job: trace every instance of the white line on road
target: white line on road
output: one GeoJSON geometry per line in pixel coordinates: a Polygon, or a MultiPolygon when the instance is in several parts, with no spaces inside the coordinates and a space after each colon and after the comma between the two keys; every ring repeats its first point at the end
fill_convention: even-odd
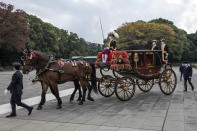
{"type": "MultiPolygon", "coordinates": [[[[29,105],[29,106],[33,106],[34,105],[39,104],[41,97],[42,96],[38,96],[34,97],[22,100],[22,102],[23,102],[29,105]]],[[[10,103],[5,104],[1,105],[0,106],[0,115],[11,112],[11,108],[10,103]]],[[[69,88],[71,89],[67,89],[65,90],[59,91],[60,97],[64,97],[69,95],[72,94],[72,93],[74,89],[75,88],[69,88]]],[[[51,94],[46,94],[46,101],[48,101],[56,99],[53,94],[49,93],[51,94]]],[[[17,110],[23,108],[21,107],[17,107],[17,110]]]]}

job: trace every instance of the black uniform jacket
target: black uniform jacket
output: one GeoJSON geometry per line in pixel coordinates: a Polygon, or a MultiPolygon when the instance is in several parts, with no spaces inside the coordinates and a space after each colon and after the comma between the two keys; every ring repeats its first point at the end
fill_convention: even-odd
{"type": "Polygon", "coordinates": [[[110,48],[114,47],[112,48],[115,49],[116,47],[116,41],[112,40],[110,43],[110,48]]]}
{"type": "Polygon", "coordinates": [[[23,86],[23,76],[21,72],[19,71],[17,71],[13,74],[12,79],[12,80],[7,89],[9,90],[12,95],[16,94],[21,95],[22,94],[23,86]]]}
{"type": "Polygon", "coordinates": [[[183,64],[182,63],[179,68],[179,70],[182,74],[184,71],[185,66],[183,64]]]}
{"type": "Polygon", "coordinates": [[[190,78],[192,77],[192,69],[191,65],[186,67],[185,66],[184,74],[184,78],[187,78],[185,79],[190,78]]]}

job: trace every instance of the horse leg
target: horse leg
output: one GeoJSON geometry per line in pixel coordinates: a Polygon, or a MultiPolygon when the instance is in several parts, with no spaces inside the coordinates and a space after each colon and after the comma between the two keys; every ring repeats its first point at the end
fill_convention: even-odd
{"type": "Polygon", "coordinates": [[[77,90],[77,89],[76,85],[75,88],[72,94],[71,93],[70,101],[71,103],[74,99],[74,97],[77,90]]]}
{"type": "Polygon", "coordinates": [[[83,93],[81,101],[80,100],[79,105],[80,105],[84,104],[82,103],[85,102],[86,90],[87,90],[83,80],[80,80],[81,85],[83,90],[83,93]]]}
{"type": "Polygon", "coordinates": [[[81,101],[82,97],[82,94],[80,85],[78,80],[77,79],[76,84],[77,88],[79,92],[79,95],[77,101],[81,101]]]}
{"type": "Polygon", "coordinates": [[[82,96],[81,93],[80,84],[79,86],[79,81],[77,80],[75,80],[74,83],[75,88],[72,94],[71,93],[70,101],[71,103],[74,99],[75,94],[77,91],[78,89],[79,91],[79,97],[77,101],[80,101],[82,96]]]}
{"type": "Polygon", "coordinates": [[[50,88],[52,93],[56,98],[58,102],[57,105],[56,109],[61,109],[62,107],[62,101],[59,95],[59,91],[57,85],[54,85],[50,86],[50,88]]]}
{"type": "Polygon", "coordinates": [[[91,96],[92,87],[89,83],[87,79],[86,83],[86,87],[88,87],[88,94],[87,99],[91,101],[95,101],[94,100],[91,96]]]}
{"type": "Polygon", "coordinates": [[[42,107],[46,101],[46,93],[48,89],[48,85],[42,81],[41,82],[42,89],[41,100],[37,108],[37,110],[41,110],[42,108],[42,107]]]}

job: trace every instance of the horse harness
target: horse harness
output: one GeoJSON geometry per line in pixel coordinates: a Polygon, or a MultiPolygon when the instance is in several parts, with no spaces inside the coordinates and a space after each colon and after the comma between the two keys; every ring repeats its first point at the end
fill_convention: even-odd
{"type": "MultiPolygon", "coordinates": [[[[73,75],[70,73],[65,73],[63,69],[64,64],[67,63],[71,63],[72,65],[72,67],[76,67],[78,66],[77,61],[81,62],[79,63],[83,65],[85,64],[86,69],[84,70],[88,70],[89,69],[88,66],[89,66],[87,62],[80,60],[66,60],[62,61],[62,60],[57,61],[55,60],[51,57],[50,56],[49,60],[44,68],[39,69],[38,73],[37,71],[36,73],[36,77],[31,81],[33,82],[40,81],[39,76],[46,71],[50,71],[57,72],[58,74],[58,79],[60,80],[61,76],[62,74],[73,75]],[[50,68],[50,66],[53,62],[54,64],[56,61],[59,68],[59,70],[54,69],[50,68]]],[[[85,74],[85,79],[88,79],[89,78],[88,74],[85,74]]],[[[58,81],[60,82],[61,82],[61,81],[58,81]]]]}

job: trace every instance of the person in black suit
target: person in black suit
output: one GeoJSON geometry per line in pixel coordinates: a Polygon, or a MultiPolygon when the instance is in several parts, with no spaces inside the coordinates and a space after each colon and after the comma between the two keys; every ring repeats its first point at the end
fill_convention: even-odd
{"type": "Polygon", "coordinates": [[[188,81],[192,89],[193,92],[194,88],[194,87],[191,81],[192,77],[192,66],[189,64],[185,64],[184,73],[183,72],[184,78],[184,86],[185,90],[183,91],[187,91],[187,83],[188,81]]]}
{"type": "Polygon", "coordinates": [[[111,32],[110,34],[109,32],[109,36],[108,34],[110,41],[108,44],[109,49],[113,51],[116,50],[116,42],[115,38],[116,38],[113,32],[111,32]]]}
{"type": "Polygon", "coordinates": [[[11,82],[8,87],[7,90],[9,90],[11,94],[10,104],[11,104],[12,111],[10,115],[6,116],[7,118],[10,117],[15,117],[16,115],[16,105],[26,108],[28,111],[28,115],[30,115],[32,113],[33,107],[31,107],[21,102],[21,99],[23,92],[22,93],[23,87],[23,76],[21,72],[19,71],[20,67],[20,63],[15,63],[13,64],[14,68],[14,71],[17,71],[13,74],[11,82]]]}
{"type": "Polygon", "coordinates": [[[184,71],[185,65],[183,64],[181,64],[179,68],[180,73],[181,73],[180,77],[180,81],[182,81],[182,79],[184,71]]]}

